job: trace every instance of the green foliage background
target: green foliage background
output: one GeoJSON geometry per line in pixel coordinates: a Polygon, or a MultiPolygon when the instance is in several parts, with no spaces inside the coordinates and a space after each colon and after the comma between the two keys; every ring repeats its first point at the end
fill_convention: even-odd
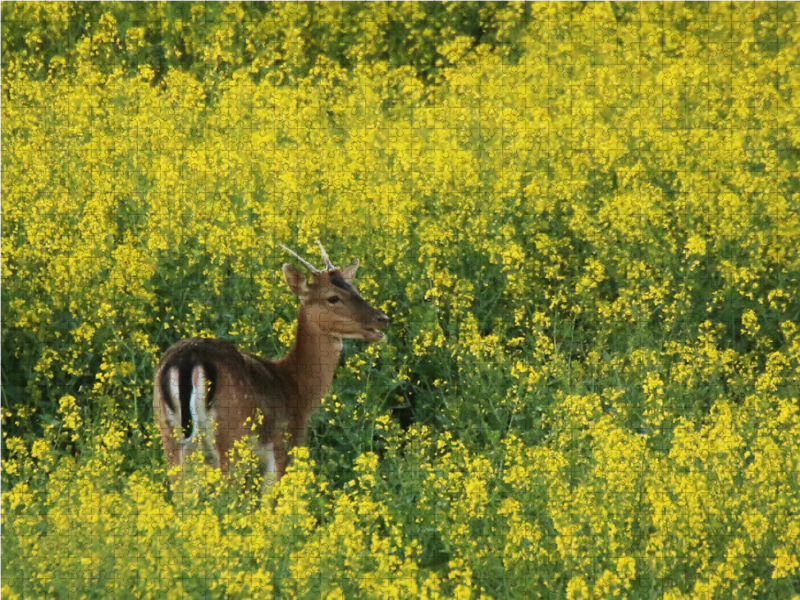
{"type": "Polygon", "coordinates": [[[799,386],[800,153],[798,16],[795,3],[7,3],[2,4],[3,594],[12,597],[532,597],[795,598],[800,592],[799,386]],[[337,264],[361,257],[360,290],[393,318],[388,344],[348,345],[336,381],[290,474],[264,499],[245,452],[230,482],[200,465],[170,491],[150,405],[153,369],[163,349],[189,335],[216,335],[268,356],[279,356],[291,344],[296,306],[281,277],[282,242],[314,261],[319,237],[337,264]]]}

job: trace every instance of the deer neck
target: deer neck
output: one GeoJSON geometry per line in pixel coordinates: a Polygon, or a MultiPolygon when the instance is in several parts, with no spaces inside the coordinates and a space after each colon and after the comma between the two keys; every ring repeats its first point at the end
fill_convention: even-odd
{"type": "Polygon", "coordinates": [[[278,364],[295,384],[300,403],[298,408],[305,420],[319,407],[321,400],[330,388],[343,346],[341,338],[326,334],[308,320],[305,307],[301,302],[299,310],[297,330],[295,341],[290,351],[278,364]]]}

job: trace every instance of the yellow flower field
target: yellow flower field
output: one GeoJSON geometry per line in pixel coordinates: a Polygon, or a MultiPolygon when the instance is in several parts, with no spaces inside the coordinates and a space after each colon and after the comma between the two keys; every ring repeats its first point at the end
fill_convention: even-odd
{"type": "Polygon", "coordinates": [[[3,598],[531,598],[800,599],[800,14],[795,3],[158,3],[2,3],[2,451],[3,598]],[[286,477],[263,497],[254,458],[240,447],[229,479],[196,461],[171,488],[151,408],[153,369],[168,345],[192,335],[221,336],[266,356],[280,356],[292,343],[297,308],[279,269],[289,260],[279,243],[314,257],[319,238],[338,265],[360,257],[359,289],[392,319],[385,345],[347,344],[336,379],[286,477]]]}

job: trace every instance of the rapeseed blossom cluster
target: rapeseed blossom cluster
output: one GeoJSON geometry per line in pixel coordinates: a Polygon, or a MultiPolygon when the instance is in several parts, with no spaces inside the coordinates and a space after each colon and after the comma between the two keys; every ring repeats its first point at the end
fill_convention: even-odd
{"type": "Polygon", "coordinates": [[[797,178],[800,20],[792,3],[497,3],[276,4],[262,10],[249,4],[11,3],[3,8],[3,547],[3,597],[236,598],[797,598],[800,591],[800,330],[800,184],[797,178]],[[347,347],[333,388],[285,477],[263,495],[255,460],[243,443],[227,479],[196,457],[170,486],[150,408],[153,369],[165,347],[186,336],[221,336],[268,357],[282,354],[293,341],[296,307],[281,278],[282,242],[310,256],[319,237],[337,263],[360,257],[359,290],[393,319],[386,345],[347,347]],[[458,28],[465,19],[480,25],[483,38],[458,28]]]}

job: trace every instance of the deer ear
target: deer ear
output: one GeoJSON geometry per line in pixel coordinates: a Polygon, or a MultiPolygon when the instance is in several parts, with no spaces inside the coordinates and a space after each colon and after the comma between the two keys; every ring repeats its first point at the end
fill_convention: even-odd
{"type": "Polygon", "coordinates": [[[301,272],[288,263],[283,265],[282,269],[287,283],[290,289],[297,297],[301,298],[305,297],[308,288],[306,277],[301,272]]]}
{"type": "Polygon", "coordinates": [[[355,278],[360,262],[358,259],[354,259],[349,265],[341,270],[343,277],[348,283],[352,283],[355,278]]]}

